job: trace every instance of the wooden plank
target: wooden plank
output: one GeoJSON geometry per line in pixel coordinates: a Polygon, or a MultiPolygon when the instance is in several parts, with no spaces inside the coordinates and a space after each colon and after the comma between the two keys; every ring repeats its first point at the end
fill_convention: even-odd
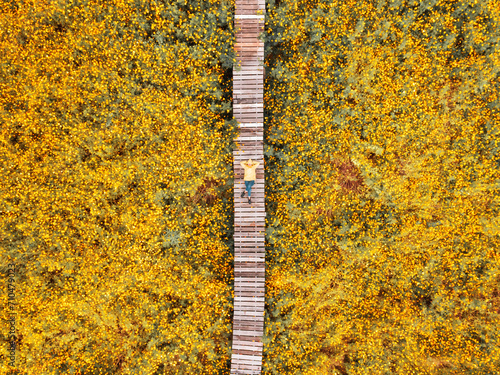
{"type": "MultiPolygon", "coordinates": [[[[250,242],[244,242],[240,243],[239,241],[234,245],[239,249],[237,249],[240,254],[243,255],[250,256],[247,254],[256,254],[260,255],[265,253],[264,243],[264,239],[259,245],[256,245],[250,242]]],[[[249,272],[251,271],[246,271],[249,272]]]]}
{"type": "Polygon", "coordinates": [[[233,95],[233,104],[246,103],[254,103],[262,100],[263,99],[258,97],[251,94],[252,95],[246,94],[238,93],[233,95]]]}
{"type": "Polygon", "coordinates": [[[240,315],[235,314],[233,317],[234,319],[238,319],[240,321],[261,322],[259,321],[263,322],[264,320],[264,316],[260,317],[255,317],[240,315]]]}
{"type": "Polygon", "coordinates": [[[244,287],[243,286],[263,288],[265,285],[265,280],[262,276],[262,278],[258,277],[252,278],[247,278],[243,279],[242,277],[236,277],[234,281],[235,287],[236,285],[244,287]]]}
{"type": "Polygon", "coordinates": [[[257,77],[253,76],[243,75],[239,77],[241,79],[237,79],[233,81],[233,92],[234,94],[234,90],[245,89],[245,88],[250,92],[255,92],[255,94],[259,94],[263,95],[263,91],[258,89],[263,89],[264,83],[264,82],[257,77]]]}
{"type": "Polygon", "coordinates": [[[260,309],[260,311],[264,311],[265,302],[263,301],[237,301],[237,303],[235,303],[235,307],[237,304],[238,308],[247,309],[253,308],[260,309]]]}
{"type": "Polygon", "coordinates": [[[263,107],[263,103],[256,103],[254,104],[233,104],[233,107],[236,108],[246,109],[247,108],[259,108],[263,107]]]}
{"type": "Polygon", "coordinates": [[[260,255],[265,253],[265,248],[264,244],[265,244],[264,240],[263,240],[259,242],[261,243],[255,244],[252,242],[245,242],[235,241],[235,248],[237,247],[238,252],[240,252],[242,256],[243,255],[252,254],[256,254],[260,255]]]}
{"type": "MultiPolygon", "coordinates": [[[[255,217],[235,216],[234,220],[239,223],[248,222],[254,222],[257,224],[261,223],[265,223],[265,216],[255,217]]],[[[241,204],[249,205],[248,204],[248,199],[246,198],[240,198],[241,200],[241,204]]],[[[254,203],[254,200],[256,200],[260,197],[257,197],[252,194],[252,196],[250,197],[252,201],[251,205],[255,204],[254,203]]]]}
{"type": "Polygon", "coordinates": [[[250,306],[244,305],[246,306],[238,306],[237,310],[235,307],[234,311],[244,311],[258,315],[260,315],[264,316],[265,313],[264,308],[265,307],[264,303],[263,303],[258,306],[250,306]]]}
{"type": "Polygon", "coordinates": [[[242,4],[237,6],[235,10],[234,17],[234,23],[243,24],[241,23],[260,24],[265,24],[265,11],[265,6],[259,5],[246,4],[242,4]],[[260,13],[264,13],[264,14],[258,14],[258,10],[260,13]],[[253,17],[247,17],[251,15],[253,17]]]}
{"type": "MultiPolygon", "coordinates": [[[[259,256],[260,256],[265,253],[265,239],[263,239],[258,242],[259,243],[240,241],[235,241],[235,252],[237,251],[236,250],[241,253],[242,256],[253,256],[249,254],[255,254],[259,256]]],[[[251,272],[249,271],[244,271],[247,272],[251,272]]],[[[238,255],[237,252],[236,255],[238,255]]]]}
{"type": "Polygon", "coordinates": [[[234,345],[245,345],[255,347],[259,347],[263,348],[263,343],[260,341],[256,341],[249,338],[245,338],[241,339],[242,338],[236,338],[238,339],[234,339],[232,343],[234,345]]]}
{"type": "MultiPolygon", "coordinates": [[[[264,130],[261,126],[261,128],[259,128],[248,126],[244,127],[238,127],[238,134],[264,134],[264,130]]],[[[252,100],[252,98],[248,98],[251,100],[252,100]]]]}
{"type": "MultiPolygon", "coordinates": [[[[255,155],[258,157],[252,157],[253,160],[262,161],[264,160],[264,156],[263,151],[254,149],[256,148],[257,147],[252,147],[253,149],[243,148],[238,149],[233,152],[233,160],[241,161],[248,160],[249,156],[247,155],[255,155]]],[[[240,144],[245,145],[247,144],[245,143],[239,142],[240,144]]]]}
{"type": "Polygon", "coordinates": [[[254,273],[248,272],[250,273],[235,273],[234,277],[241,277],[239,276],[249,277],[260,276],[265,277],[265,274],[267,273],[263,272],[262,273],[255,275],[254,273]]]}
{"type": "MultiPolygon", "coordinates": [[[[257,147],[259,146],[263,146],[264,135],[265,134],[252,131],[253,132],[240,132],[240,133],[235,140],[239,143],[245,142],[245,145],[254,143],[253,144],[253,146],[257,147]]],[[[263,160],[263,158],[260,159],[263,160]]],[[[261,164],[262,166],[262,161],[261,164]]]]}
{"type": "Polygon", "coordinates": [[[238,305],[238,306],[234,308],[234,311],[243,312],[257,316],[264,316],[264,304],[260,304],[259,306],[253,305],[248,305],[242,306],[238,305]]]}
{"type": "MultiPolygon", "coordinates": [[[[233,234],[233,236],[260,236],[257,238],[263,238],[265,239],[266,234],[264,229],[248,228],[235,228],[233,234]]],[[[264,209],[264,207],[259,207],[259,209],[264,209]]],[[[253,209],[253,207],[252,207],[248,209],[253,209]]]]}
{"type": "Polygon", "coordinates": [[[263,123],[255,122],[257,123],[245,122],[240,122],[239,124],[238,122],[238,127],[245,128],[263,128],[263,123]]]}
{"type": "MultiPolygon", "coordinates": [[[[256,369],[259,369],[261,365],[261,361],[257,358],[253,361],[248,360],[250,359],[239,359],[239,360],[235,358],[235,368],[230,371],[232,371],[231,373],[238,374],[253,375],[257,373],[253,371],[259,371],[256,369]],[[233,371],[245,371],[243,372],[233,372],[233,371]]],[[[247,355],[249,354],[244,354],[247,355]]]]}
{"type": "MultiPolygon", "coordinates": [[[[234,330],[237,331],[252,331],[253,335],[256,335],[264,330],[264,322],[262,321],[239,321],[239,320],[234,322],[234,330]]],[[[251,339],[257,341],[262,341],[262,337],[257,336],[251,339]]],[[[244,335],[240,335],[237,339],[242,339],[244,335]]],[[[250,334],[246,335],[251,337],[251,335],[250,334]]],[[[232,335],[235,336],[236,334],[232,335]]]]}
{"type": "MultiPolygon", "coordinates": [[[[235,278],[240,277],[252,277],[257,276],[266,277],[266,271],[264,270],[261,272],[250,271],[248,272],[240,272],[236,271],[234,272],[234,276],[235,278]]],[[[242,303],[244,302],[239,302],[242,303]]]]}
{"type": "MultiPolygon", "coordinates": [[[[246,268],[240,265],[238,270],[234,271],[237,272],[244,273],[249,272],[253,272],[257,274],[258,275],[265,275],[266,271],[264,267],[255,267],[257,266],[251,267],[246,267],[246,268]]],[[[237,277],[236,275],[235,277],[237,277]]]]}
{"type": "Polygon", "coordinates": [[[236,24],[264,25],[265,25],[265,11],[265,6],[259,5],[245,4],[241,4],[236,7],[234,14],[235,15],[234,22],[236,24]],[[262,17],[241,18],[237,15],[253,15],[260,16],[262,17]],[[258,14],[257,10],[261,12],[258,13],[264,13],[264,14],[258,14]]]}
{"type": "MultiPolygon", "coordinates": [[[[235,353],[235,360],[236,367],[240,369],[244,369],[246,371],[250,368],[254,369],[260,367],[262,359],[261,358],[261,354],[255,353],[251,355],[247,353],[248,354],[245,354],[235,353]],[[240,356],[241,357],[236,357],[236,355],[240,356]]],[[[244,374],[247,375],[250,373],[246,372],[244,374]]]]}
{"type": "Polygon", "coordinates": [[[243,101],[241,100],[246,100],[251,103],[260,104],[264,105],[264,99],[262,94],[257,92],[256,94],[254,90],[249,90],[248,88],[244,89],[235,88],[234,87],[232,99],[233,97],[233,105],[237,103],[236,100],[243,101]]]}
{"type": "Polygon", "coordinates": [[[233,337],[238,340],[243,339],[251,339],[257,341],[262,341],[262,337],[260,335],[264,329],[264,322],[255,322],[251,323],[246,321],[245,324],[239,322],[235,322],[234,328],[234,332],[249,332],[246,334],[233,334],[233,337]]]}
{"type": "Polygon", "coordinates": [[[240,316],[244,317],[241,319],[247,319],[254,318],[259,321],[264,319],[264,310],[259,311],[253,310],[246,310],[237,309],[233,310],[233,316],[240,316]]]}
{"type": "Polygon", "coordinates": [[[235,328],[233,332],[237,332],[233,335],[233,340],[250,340],[262,342],[262,339],[261,334],[262,336],[264,330],[263,328],[264,322],[259,322],[261,323],[256,323],[261,326],[259,327],[256,326],[251,328],[249,327],[239,327],[235,328]],[[239,332],[244,332],[241,334],[236,334],[239,332]]]}
{"type": "Polygon", "coordinates": [[[248,292],[262,293],[262,295],[264,294],[265,290],[265,286],[263,285],[249,285],[251,286],[234,285],[234,289],[235,291],[248,292]]]}
{"type": "MultiPolygon", "coordinates": [[[[233,81],[233,87],[238,84],[246,81],[250,84],[257,84],[264,85],[265,81],[264,76],[265,69],[263,67],[249,66],[244,66],[238,71],[233,71],[233,79],[236,81],[233,81]]],[[[263,90],[258,90],[258,94],[263,94],[263,90]]],[[[257,94],[257,89],[256,92],[257,94]]]]}
{"type": "Polygon", "coordinates": [[[263,344],[262,342],[250,341],[237,340],[233,340],[233,347],[236,345],[244,346],[248,347],[257,348],[263,348],[263,344]]]}
{"type": "Polygon", "coordinates": [[[234,100],[240,100],[240,101],[244,99],[248,100],[249,102],[258,103],[262,103],[263,105],[263,98],[262,94],[259,93],[255,94],[253,88],[251,89],[250,90],[247,86],[245,89],[235,88],[233,89],[233,104],[237,103],[234,100]]]}
{"type": "MultiPolygon", "coordinates": [[[[242,224],[244,223],[247,224],[253,223],[257,225],[258,224],[264,224],[265,222],[265,218],[241,217],[237,217],[234,219],[235,223],[242,224]]],[[[244,204],[249,205],[247,204],[253,205],[255,200],[257,199],[257,198],[253,196],[249,198],[253,199],[252,200],[252,203],[248,203],[248,198],[244,201],[242,201],[246,198],[242,198],[241,204],[244,204]]]]}
{"type": "MultiPolygon", "coordinates": [[[[235,217],[255,217],[257,218],[266,216],[266,212],[250,211],[241,211],[237,210],[234,214],[235,217]]],[[[251,196],[254,197],[258,195],[253,193],[255,192],[254,191],[252,186],[251,196]]],[[[261,196],[263,195],[262,193],[261,196]]]]}
{"type": "Polygon", "coordinates": [[[263,116],[263,107],[262,103],[257,103],[261,105],[253,107],[241,107],[241,105],[246,105],[244,104],[239,104],[233,103],[233,112],[234,116],[243,117],[248,117],[252,118],[256,116],[261,117],[263,116]]]}
{"type": "Polygon", "coordinates": [[[255,347],[255,346],[236,344],[238,345],[233,345],[232,348],[234,350],[243,350],[253,352],[262,353],[262,347],[255,347]]]}
{"type": "Polygon", "coordinates": [[[260,370],[261,363],[257,358],[254,362],[246,360],[235,360],[235,367],[231,369],[231,374],[236,374],[253,375],[260,374],[260,372],[255,372],[260,370]]]}
{"type": "Polygon", "coordinates": [[[241,59],[237,60],[233,66],[233,76],[240,71],[244,69],[262,69],[265,73],[265,69],[270,67],[265,66],[265,61],[260,59],[258,55],[244,59],[241,59]]]}
{"type": "MultiPolygon", "coordinates": [[[[253,331],[256,335],[264,330],[264,322],[262,321],[243,321],[239,319],[237,319],[234,323],[233,328],[234,326],[234,330],[236,330],[253,331]]],[[[259,339],[259,341],[262,341],[260,337],[256,337],[255,340],[259,339]]]]}
{"type": "Polygon", "coordinates": [[[233,334],[233,336],[236,339],[250,338],[256,341],[262,341],[262,337],[258,335],[263,332],[264,328],[264,322],[251,322],[253,323],[247,322],[244,323],[240,322],[235,322],[234,328],[234,332],[249,332],[245,335],[243,334],[233,334]]]}
{"type": "MultiPolygon", "coordinates": [[[[258,235],[265,235],[265,228],[242,227],[241,227],[237,228],[235,228],[234,233],[235,237],[237,235],[247,235],[250,233],[258,235]]],[[[262,207],[261,207],[262,209],[264,208],[262,207]]]]}
{"type": "Polygon", "coordinates": [[[261,369],[260,364],[257,368],[245,369],[231,368],[231,370],[230,375],[260,375],[261,373],[261,369]]]}
{"type": "Polygon", "coordinates": [[[237,19],[263,19],[266,17],[263,15],[253,15],[241,14],[241,12],[238,13],[240,14],[235,14],[234,18],[235,17],[237,19]]]}
{"type": "Polygon", "coordinates": [[[253,87],[248,87],[248,86],[244,88],[244,89],[236,87],[233,88],[233,105],[235,99],[240,100],[246,99],[250,101],[251,102],[258,103],[262,103],[263,105],[263,95],[260,93],[255,93],[255,91],[253,87]]]}
{"type": "MultiPolygon", "coordinates": [[[[254,360],[249,359],[254,357],[252,355],[244,354],[239,354],[238,352],[238,355],[244,355],[249,358],[236,358],[235,356],[235,365],[236,369],[242,370],[246,371],[238,373],[241,374],[250,375],[250,369],[255,370],[261,366],[261,358],[258,358],[256,354],[253,355],[256,357],[254,360]]],[[[256,373],[251,373],[254,374],[256,373]]]]}
{"type": "Polygon", "coordinates": [[[239,236],[234,235],[233,240],[238,243],[238,248],[242,250],[247,250],[261,248],[264,250],[264,245],[265,237],[263,236],[259,238],[249,237],[248,237],[244,235],[237,235],[239,236]]]}
{"type": "MultiPolygon", "coordinates": [[[[238,212],[260,212],[265,213],[265,207],[254,208],[240,207],[238,208],[238,212]]],[[[253,195],[254,191],[259,191],[257,189],[253,190],[256,185],[255,183],[252,188],[252,193],[253,195]]],[[[263,187],[259,189],[263,194],[264,188],[264,187],[263,187]]]]}
{"type": "Polygon", "coordinates": [[[237,0],[236,2],[235,0],[235,8],[240,9],[241,9],[242,6],[250,6],[254,8],[254,9],[258,9],[259,6],[261,6],[265,5],[265,2],[261,1],[256,1],[254,0],[247,2],[241,0],[237,0]]]}
{"type": "MultiPolygon", "coordinates": [[[[238,291],[243,294],[241,295],[243,296],[247,295],[245,294],[256,293],[251,295],[252,296],[264,296],[264,292],[263,288],[260,290],[247,288],[249,289],[245,291],[243,287],[239,287],[241,290],[238,291]]],[[[235,313],[239,311],[235,310],[235,313]]],[[[255,314],[255,312],[251,313],[254,314],[255,314]]]]}
{"type": "Polygon", "coordinates": [[[240,355],[235,355],[234,357],[238,359],[243,359],[252,360],[256,358],[260,358],[261,361],[262,357],[256,356],[240,355]]]}
{"type": "MultiPolygon", "coordinates": [[[[262,248],[258,250],[254,249],[250,250],[244,249],[237,249],[238,253],[239,256],[254,257],[254,256],[259,257],[263,255],[265,255],[265,250],[263,245],[262,248]]],[[[252,271],[245,271],[245,273],[250,273],[252,277],[257,276],[257,274],[256,273],[252,273],[252,271]]],[[[237,243],[234,247],[239,247],[237,243]]],[[[240,272],[237,270],[235,270],[235,272],[240,272]]],[[[262,277],[264,274],[264,272],[262,272],[262,277]]],[[[243,275],[238,275],[241,276],[243,275]]]]}
{"type": "Polygon", "coordinates": [[[254,98],[259,95],[263,96],[262,90],[264,85],[263,82],[259,82],[254,79],[249,79],[245,80],[241,79],[233,83],[233,97],[237,92],[247,93],[250,98],[254,98]]]}
{"type": "Polygon", "coordinates": [[[264,83],[264,78],[263,76],[265,68],[261,67],[247,66],[243,66],[240,70],[233,70],[233,78],[235,78],[239,80],[244,80],[242,79],[258,81],[264,83]]]}
{"type": "Polygon", "coordinates": [[[263,103],[253,103],[249,104],[237,103],[233,103],[233,112],[234,116],[254,118],[256,115],[258,118],[262,118],[264,106],[263,103]]]}
{"type": "Polygon", "coordinates": [[[236,359],[235,361],[235,365],[231,369],[230,375],[260,375],[261,373],[261,365],[250,365],[245,364],[239,365],[236,359]],[[244,366],[243,368],[239,368],[240,366],[244,366]]]}
{"type": "Polygon", "coordinates": [[[263,139],[264,141],[264,136],[263,132],[259,134],[260,133],[254,132],[244,132],[246,133],[241,133],[237,136],[236,140],[243,141],[261,141],[258,143],[262,144],[263,139]]]}
{"type": "Polygon", "coordinates": [[[257,129],[253,127],[241,127],[239,128],[238,129],[238,134],[241,135],[262,135],[264,134],[264,130],[261,128],[262,129],[257,129]]]}
{"type": "Polygon", "coordinates": [[[233,340],[236,340],[235,339],[240,341],[244,339],[253,340],[255,340],[254,341],[259,339],[263,333],[263,331],[243,330],[237,329],[239,330],[233,330],[233,340]]]}
{"type": "MultiPolygon", "coordinates": [[[[264,296],[264,292],[248,291],[240,291],[239,294],[241,296],[245,296],[249,297],[254,296],[264,296]]],[[[234,322],[233,321],[233,325],[238,323],[238,321],[234,322]]]]}
{"type": "Polygon", "coordinates": [[[247,291],[251,291],[255,290],[260,291],[265,291],[265,283],[259,283],[243,282],[239,282],[235,281],[234,286],[235,290],[247,291]]]}
{"type": "MultiPolygon", "coordinates": [[[[252,257],[252,259],[251,260],[247,260],[239,259],[239,257],[235,258],[234,259],[233,257],[235,265],[237,263],[250,263],[260,265],[265,265],[264,258],[258,257],[252,257]]],[[[241,258],[250,258],[247,256],[245,256],[241,258]]],[[[236,257],[236,255],[234,256],[236,257]]]]}
{"type": "MultiPolygon", "coordinates": [[[[243,137],[257,137],[260,139],[258,140],[263,140],[264,135],[263,132],[253,131],[249,131],[245,129],[241,129],[239,134],[238,137],[240,139],[243,137]]],[[[261,160],[263,160],[262,158],[261,160]]]]}
{"type": "Polygon", "coordinates": [[[243,293],[247,292],[258,293],[254,295],[264,295],[265,293],[265,286],[255,286],[257,285],[251,286],[245,286],[235,285],[234,287],[234,291],[237,292],[239,292],[238,291],[243,293]]]}
{"type": "Polygon", "coordinates": [[[241,369],[240,369],[237,361],[235,359],[235,365],[231,369],[230,375],[260,375],[261,373],[261,365],[249,366],[251,365],[241,365],[246,367],[241,369]]]}
{"type": "Polygon", "coordinates": [[[235,12],[235,16],[241,14],[248,13],[246,12],[251,11],[251,15],[264,16],[264,17],[239,18],[235,17],[234,22],[243,23],[259,24],[265,22],[265,6],[261,4],[240,4],[236,6],[235,12]]]}
{"type": "MultiPolygon", "coordinates": [[[[233,115],[236,120],[247,120],[254,121],[263,119],[263,110],[261,109],[257,111],[253,110],[247,111],[249,110],[239,110],[241,109],[235,110],[233,108],[233,115]]],[[[251,149],[247,151],[253,153],[258,150],[252,149],[254,150],[251,149]]],[[[261,151],[259,151],[260,155],[264,153],[261,151]]],[[[261,144],[263,146],[262,141],[261,144]]]]}
{"type": "Polygon", "coordinates": [[[248,262],[249,261],[260,262],[264,263],[265,261],[265,256],[259,257],[261,256],[236,256],[235,254],[234,260],[237,261],[244,261],[248,262]]]}
{"type": "MultiPolygon", "coordinates": [[[[263,255],[265,255],[265,250],[263,246],[260,251],[254,250],[237,249],[238,253],[239,256],[254,257],[259,257],[263,255]]],[[[259,276],[255,273],[252,273],[252,271],[243,271],[246,273],[250,274],[250,276],[254,277],[259,276]]],[[[261,276],[264,276],[265,272],[261,272],[261,276]]],[[[239,276],[235,275],[235,277],[240,277],[244,276],[240,274],[239,276]]],[[[239,272],[241,271],[235,270],[235,272],[239,272]]],[[[239,246],[237,244],[235,247],[239,246]]]]}
{"type": "MultiPolygon", "coordinates": [[[[265,221],[264,220],[266,216],[266,213],[258,214],[260,213],[254,213],[248,212],[250,213],[235,213],[234,215],[234,219],[239,221],[242,220],[248,220],[252,219],[252,221],[259,220],[265,221]]],[[[259,197],[258,195],[254,194],[254,192],[253,191],[250,198],[254,200],[258,199],[259,197]]],[[[248,205],[248,198],[247,200],[245,203],[248,205]]],[[[260,198],[263,199],[262,195],[260,198]]],[[[242,199],[246,199],[244,198],[239,198],[242,199]]]]}
{"type": "Polygon", "coordinates": [[[258,9],[258,7],[265,6],[265,2],[261,0],[257,1],[243,2],[245,1],[237,0],[239,1],[235,1],[235,8],[239,9],[243,6],[248,5],[252,6],[254,9],[258,9]]]}
{"type": "Polygon", "coordinates": [[[238,121],[244,122],[246,121],[250,122],[251,121],[261,121],[263,118],[263,114],[239,114],[233,112],[233,117],[238,121]]]}
{"type": "Polygon", "coordinates": [[[239,302],[259,302],[263,303],[265,302],[265,298],[263,297],[249,297],[235,296],[234,299],[234,301],[239,302]]]}
{"type": "Polygon", "coordinates": [[[233,78],[235,75],[235,73],[237,73],[243,69],[263,69],[263,73],[266,70],[264,69],[269,68],[264,65],[264,61],[258,58],[258,54],[252,58],[245,59],[243,60],[241,59],[235,62],[233,66],[233,78]]]}
{"type": "Polygon", "coordinates": [[[264,278],[260,279],[248,278],[240,278],[237,280],[242,281],[246,281],[250,282],[256,280],[254,281],[265,282],[265,279],[264,278]]]}
{"type": "Polygon", "coordinates": [[[263,113],[235,113],[233,110],[233,115],[236,120],[242,122],[255,122],[262,121],[263,119],[263,113]]]}
{"type": "MultiPolygon", "coordinates": [[[[254,199],[251,205],[248,205],[248,200],[246,197],[241,199],[239,195],[237,198],[234,198],[235,202],[235,204],[241,205],[245,205],[247,207],[264,207],[264,202],[260,201],[260,202],[254,199]]],[[[263,218],[262,220],[258,220],[253,224],[246,223],[244,224],[237,221],[234,222],[234,226],[237,227],[241,227],[243,226],[248,227],[252,227],[261,228],[258,230],[264,230],[265,222],[263,218]]]]}

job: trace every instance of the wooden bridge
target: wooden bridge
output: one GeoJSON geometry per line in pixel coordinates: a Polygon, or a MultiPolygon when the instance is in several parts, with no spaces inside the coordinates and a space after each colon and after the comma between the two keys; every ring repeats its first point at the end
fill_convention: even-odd
{"type": "Polygon", "coordinates": [[[240,134],[237,139],[238,149],[233,153],[235,178],[234,197],[235,206],[234,263],[235,282],[234,287],[234,305],[231,374],[260,374],[262,365],[262,339],[264,324],[265,262],[264,236],[265,232],[265,221],[263,143],[263,87],[264,67],[262,66],[264,54],[264,44],[257,38],[264,30],[265,0],[235,0],[235,21],[237,65],[233,70],[233,114],[239,125],[240,134]],[[244,171],[239,162],[250,159],[260,163],[256,170],[256,179],[252,189],[252,203],[248,204],[247,197],[241,199],[241,192],[245,190],[244,180],[244,171]]]}

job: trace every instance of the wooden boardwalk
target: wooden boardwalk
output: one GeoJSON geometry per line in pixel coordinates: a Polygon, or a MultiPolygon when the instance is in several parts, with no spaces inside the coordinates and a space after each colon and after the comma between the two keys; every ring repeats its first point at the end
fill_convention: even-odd
{"type": "Polygon", "coordinates": [[[239,125],[240,134],[237,139],[238,149],[233,152],[235,181],[234,194],[235,209],[234,260],[234,271],[235,275],[234,292],[233,338],[232,343],[231,374],[260,374],[262,365],[262,339],[264,324],[265,262],[264,236],[265,224],[263,149],[263,79],[264,69],[262,65],[264,56],[264,44],[257,38],[264,28],[265,0],[235,0],[235,21],[237,64],[238,68],[233,70],[233,114],[239,125]],[[241,192],[245,190],[244,180],[244,171],[239,162],[250,159],[260,163],[256,170],[256,180],[251,192],[252,204],[248,204],[247,196],[241,199],[241,192]]]}

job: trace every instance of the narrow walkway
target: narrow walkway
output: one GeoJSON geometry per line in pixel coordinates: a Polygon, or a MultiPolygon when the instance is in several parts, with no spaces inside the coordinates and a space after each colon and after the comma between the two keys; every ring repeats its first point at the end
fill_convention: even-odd
{"type": "Polygon", "coordinates": [[[233,69],[233,114],[239,125],[240,135],[237,140],[239,148],[233,152],[235,181],[234,194],[235,209],[234,260],[235,283],[234,288],[235,297],[234,302],[232,352],[231,363],[231,374],[260,374],[262,365],[262,339],[264,324],[265,260],[264,236],[265,230],[264,174],[263,155],[263,72],[264,44],[257,38],[264,29],[265,0],[235,0],[235,21],[237,65],[242,70],[233,69]],[[260,163],[256,170],[256,179],[252,191],[252,204],[248,204],[247,197],[241,198],[241,192],[245,190],[244,180],[244,171],[239,162],[250,159],[260,163]],[[261,11],[259,16],[257,11],[261,11]]]}

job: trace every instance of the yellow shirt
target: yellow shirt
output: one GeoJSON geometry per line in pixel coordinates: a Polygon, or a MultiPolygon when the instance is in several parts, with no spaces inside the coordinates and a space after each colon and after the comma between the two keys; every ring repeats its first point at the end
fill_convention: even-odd
{"type": "Polygon", "coordinates": [[[247,167],[246,162],[240,162],[245,171],[244,176],[244,181],[251,181],[256,179],[256,171],[255,173],[256,168],[261,164],[258,162],[253,161],[253,163],[251,167],[248,166],[247,167]]]}

